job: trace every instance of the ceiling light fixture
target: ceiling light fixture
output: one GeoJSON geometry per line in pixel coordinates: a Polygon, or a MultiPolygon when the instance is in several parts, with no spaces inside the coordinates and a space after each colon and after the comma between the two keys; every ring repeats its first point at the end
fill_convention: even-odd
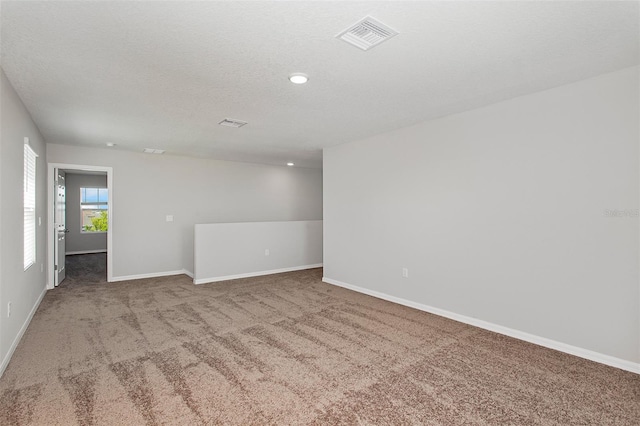
{"type": "Polygon", "coordinates": [[[114,143],[109,142],[107,143],[106,144],[107,147],[113,147],[117,145],[114,143]]]}
{"type": "Polygon", "coordinates": [[[294,166],[294,163],[293,162],[289,162],[288,161],[287,166],[294,166]]]}
{"type": "Polygon", "coordinates": [[[289,79],[292,83],[297,84],[304,84],[308,81],[308,77],[306,74],[300,73],[294,73],[289,76],[289,79]]]}

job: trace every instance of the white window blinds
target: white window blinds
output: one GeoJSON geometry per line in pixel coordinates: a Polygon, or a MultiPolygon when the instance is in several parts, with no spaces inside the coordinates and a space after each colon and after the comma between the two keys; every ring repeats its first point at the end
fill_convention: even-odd
{"type": "Polygon", "coordinates": [[[24,269],[26,270],[35,263],[36,259],[36,158],[37,156],[28,144],[24,143],[24,195],[23,199],[24,207],[24,269]]]}

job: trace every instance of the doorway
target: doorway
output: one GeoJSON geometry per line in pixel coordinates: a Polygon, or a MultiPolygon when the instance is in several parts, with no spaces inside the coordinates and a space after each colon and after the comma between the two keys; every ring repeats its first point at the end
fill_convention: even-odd
{"type": "Polygon", "coordinates": [[[52,289],[63,283],[69,270],[69,260],[71,260],[71,266],[81,264],[94,264],[88,259],[104,259],[94,265],[101,266],[103,273],[106,266],[106,275],[101,281],[112,282],[112,244],[113,200],[112,167],[107,167],[54,163],[49,163],[48,168],[48,209],[49,213],[48,240],[48,271],[47,288],[52,289]]]}

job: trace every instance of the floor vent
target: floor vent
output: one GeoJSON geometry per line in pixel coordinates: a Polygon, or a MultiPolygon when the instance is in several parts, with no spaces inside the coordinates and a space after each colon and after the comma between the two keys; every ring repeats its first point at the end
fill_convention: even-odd
{"type": "Polygon", "coordinates": [[[219,124],[219,125],[236,128],[240,128],[248,123],[243,121],[226,118],[217,124],[219,124]]]}
{"type": "Polygon", "coordinates": [[[381,43],[398,34],[398,32],[378,21],[368,16],[339,34],[336,37],[345,41],[365,51],[380,44],[381,43]]]}

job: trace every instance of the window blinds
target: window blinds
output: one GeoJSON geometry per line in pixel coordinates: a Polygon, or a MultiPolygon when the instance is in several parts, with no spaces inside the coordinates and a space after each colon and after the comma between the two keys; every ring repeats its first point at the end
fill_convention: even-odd
{"type": "Polygon", "coordinates": [[[35,263],[36,259],[36,158],[37,156],[28,144],[24,144],[24,195],[23,199],[24,207],[24,268],[25,270],[35,263]]]}

